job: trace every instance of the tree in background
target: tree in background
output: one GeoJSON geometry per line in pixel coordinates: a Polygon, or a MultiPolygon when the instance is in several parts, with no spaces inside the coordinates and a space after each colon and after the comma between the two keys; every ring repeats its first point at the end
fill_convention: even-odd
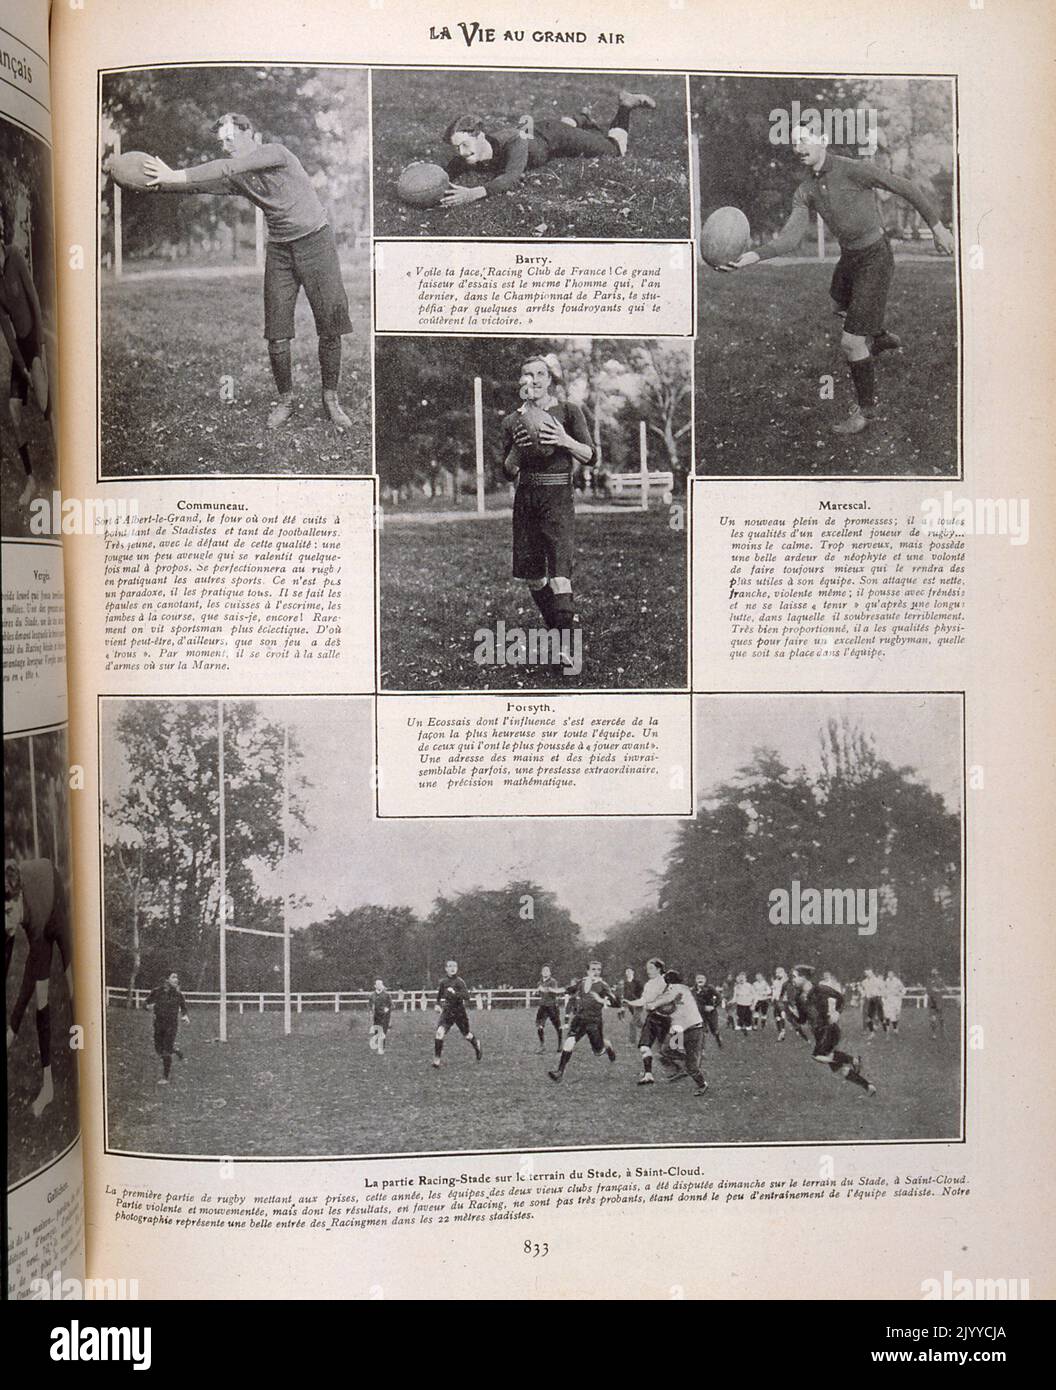
{"type": "Polygon", "coordinates": [[[718,786],[700,802],[695,819],[682,823],[660,880],[657,907],[622,924],[606,938],[606,947],[635,965],[655,952],[691,971],[701,967],[716,977],[740,969],[769,972],[796,959],[815,962],[856,979],[867,965],[892,966],[906,979],[923,980],[931,966],[955,977],[960,961],[960,818],[909,768],[897,768],[879,756],[873,741],[857,726],[830,721],[820,733],[819,770],[790,769],[773,749],[760,748],[731,781],[718,786]],[[877,889],[880,922],[875,937],[860,937],[853,926],[784,926],[770,921],[770,894],[776,889],[789,890],[794,879],[805,889],[877,889]]]}
{"type": "Polygon", "coordinates": [[[50,151],[45,143],[0,120],[0,195],[15,225],[8,231],[13,234],[13,242],[29,261],[45,320],[50,322],[54,313],[54,243],[51,202],[52,194],[52,171],[50,151]]]}
{"type": "MultiPolygon", "coordinates": [[[[699,133],[702,216],[721,206],[734,205],[747,214],[755,240],[767,240],[782,226],[790,210],[792,194],[803,173],[786,145],[771,143],[772,111],[790,111],[795,100],[803,111],[870,109],[876,112],[880,162],[928,187],[929,181],[944,202],[944,217],[949,221],[949,198],[954,160],[951,83],[925,79],[758,78],[718,77],[691,81],[694,127],[699,133]]],[[[857,156],[858,146],[833,147],[836,153],[857,156]]]]}
{"type": "MultiPolygon", "coordinates": [[[[189,989],[215,989],[219,951],[219,822],[217,712],[215,703],[163,701],[128,703],[117,720],[114,734],[127,766],[121,794],[104,805],[104,864],[108,872],[105,906],[108,977],[114,979],[142,969],[149,977],[177,968],[189,989]]],[[[225,702],[225,832],[227,912],[231,925],[281,931],[281,901],[261,895],[256,871],[279,866],[283,845],[283,725],[266,717],[253,702],[225,702]]],[[[274,970],[275,942],[229,936],[229,988],[262,988],[261,966],[274,970]]],[[[291,733],[289,761],[289,854],[300,850],[296,827],[308,828],[301,798],[306,784],[296,768],[302,756],[291,733]]]]}
{"type": "MultiPolygon", "coordinates": [[[[247,115],[264,137],[287,145],[303,163],[327,210],[339,245],[353,240],[369,228],[369,185],[365,75],[359,72],[329,69],[245,65],[229,67],[162,68],[105,75],[102,87],[102,111],[106,121],[121,134],[122,148],[160,155],[173,167],[183,167],[221,156],[210,125],[223,113],[236,110],[247,115]]],[[[175,247],[184,255],[213,242],[225,228],[235,252],[241,226],[253,227],[243,200],[235,198],[169,198],[128,194],[123,201],[123,232],[126,255],[153,255],[175,247]]],[[[109,216],[109,195],[103,182],[104,206],[109,216]]]]}
{"type": "Polygon", "coordinates": [[[521,363],[529,353],[554,352],[562,363],[566,396],[583,408],[607,469],[637,468],[639,420],[644,419],[658,451],[652,452],[650,467],[672,469],[681,488],[690,468],[690,364],[685,346],[676,343],[586,338],[546,340],[458,338],[456,351],[450,339],[381,338],[376,345],[377,461],[382,484],[393,491],[427,487],[432,495],[472,487],[475,468],[473,378],[481,377],[484,417],[486,486],[491,489],[505,486],[500,467],[501,419],[518,404],[517,385],[521,363]]]}

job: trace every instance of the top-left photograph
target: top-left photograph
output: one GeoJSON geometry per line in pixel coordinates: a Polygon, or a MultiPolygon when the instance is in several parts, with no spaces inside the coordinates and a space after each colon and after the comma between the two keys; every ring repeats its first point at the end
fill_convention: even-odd
{"type": "Polygon", "coordinates": [[[104,72],[100,76],[99,183],[99,476],[104,477],[342,475],[371,472],[370,263],[370,188],[367,74],[349,68],[236,65],[164,67],[104,72]]]}

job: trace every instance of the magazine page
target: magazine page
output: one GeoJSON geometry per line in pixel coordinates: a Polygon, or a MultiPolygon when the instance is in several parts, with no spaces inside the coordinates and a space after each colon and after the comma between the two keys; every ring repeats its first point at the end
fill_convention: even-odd
{"type": "Polygon", "coordinates": [[[86,774],[74,807],[78,941],[85,969],[89,1274],[155,1298],[802,1298],[803,1269],[836,1248],[883,1255],[838,1262],[840,1297],[915,1300],[1052,1295],[1052,1076],[1036,1048],[1046,966],[1047,648],[1051,297],[1042,259],[1051,201],[1026,132],[1049,111],[1050,18],[1028,2],[873,8],[843,26],[812,10],[680,3],[564,7],[559,30],[511,6],[484,4],[472,21],[401,1],[269,3],[266,27],[250,6],[102,1],[55,13],[62,303],[72,486],[104,519],[69,552],[72,755],[86,774]]]}
{"type": "Polygon", "coordinates": [[[84,1034],[74,1021],[72,871],[68,808],[70,788],[79,784],[80,771],[71,765],[67,736],[64,539],[58,468],[59,387],[48,7],[42,0],[18,0],[5,11],[0,43],[0,370],[7,385],[0,427],[3,620],[6,1099],[4,1290],[12,1297],[37,1296],[65,1280],[66,1295],[76,1296],[84,1285],[83,1180],[78,1064],[84,1034]]]}

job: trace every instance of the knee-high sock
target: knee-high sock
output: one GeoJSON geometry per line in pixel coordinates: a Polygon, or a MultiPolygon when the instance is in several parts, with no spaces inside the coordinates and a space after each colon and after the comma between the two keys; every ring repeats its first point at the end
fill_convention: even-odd
{"type": "Polygon", "coordinates": [[[551,606],[552,618],[551,626],[562,628],[568,628],[572,626],[575,615],[575,606],[572,592],[553,593],[551,606]]]}
{"type": "Polygon", "coordinates": [[[166,1054],[162,1057],[163,1075],[166,1079],[170,1076],[171,1070],[172,1058],[171,1054],[166,1054]]]}
{"type": "Polygon", "coordinates": [[[555,626],[553,618],[553,607],[554,595],[549,583],[539,588],[534,588],[530,590],[533,599],[548,628],[555,626]]]}
{"type": "Polygon", "coordinates": [[[871,409],[875,406],[875,364],[871,355],[858,360],[852,360],[848,363],[859,406],[864,410],[871,409]]]}
{"type": "Polygon", "coordinates": [[[29,448],[27,444],[23,443],[17,448],[27,476],[32,476],[32,465],[29,448]]]}
{"type": "Polygon", "coordinates": [[[269,357],[276,386],[280,395],[289,395],[292,391],[292,374],[290,340],[270,340],[268,344],[269,357]]]}
{"type": "Polygon", "coordinates": [[[38,1040],[38,1046],[42,1068],[49,1068],[51,1059],[51,1025],[50,1006],[47,1005],[43,1008],[36,1011],[36,1024],[38,1040]]]}
{"type": "Polygon", "coordinates": [[[336,391],[340,380],[342,347],[341,338],[337,334],[319,337],[318,349],[322,386],[323,391],[336,391]]]}

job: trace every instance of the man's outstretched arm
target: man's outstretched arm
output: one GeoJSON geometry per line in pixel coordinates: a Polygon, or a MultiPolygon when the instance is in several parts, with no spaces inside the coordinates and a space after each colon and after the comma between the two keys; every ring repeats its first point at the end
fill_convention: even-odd
{"type": "Polygon", "coordinates": [[[796,190],[790,215],[776,238],[757,251],[747,251],[738,258],[720,267],[722,271],[739,270],[762,261],[794,254],[809,229],[810,221],[810,210],[807,195],[800,185],[796,190]]]}
{"type": "Polygon", "coordinates": [[[260,172],[284,166],[285,158],[281,147],[274,145],[263,145],[246,154],[215,160],[181,169],[172,169],[159,157],[149,157],[143,164],[151,187],[168,192],[229,194],[242,192],[229,182],[233,176],[254,172],[260,172]]]}

